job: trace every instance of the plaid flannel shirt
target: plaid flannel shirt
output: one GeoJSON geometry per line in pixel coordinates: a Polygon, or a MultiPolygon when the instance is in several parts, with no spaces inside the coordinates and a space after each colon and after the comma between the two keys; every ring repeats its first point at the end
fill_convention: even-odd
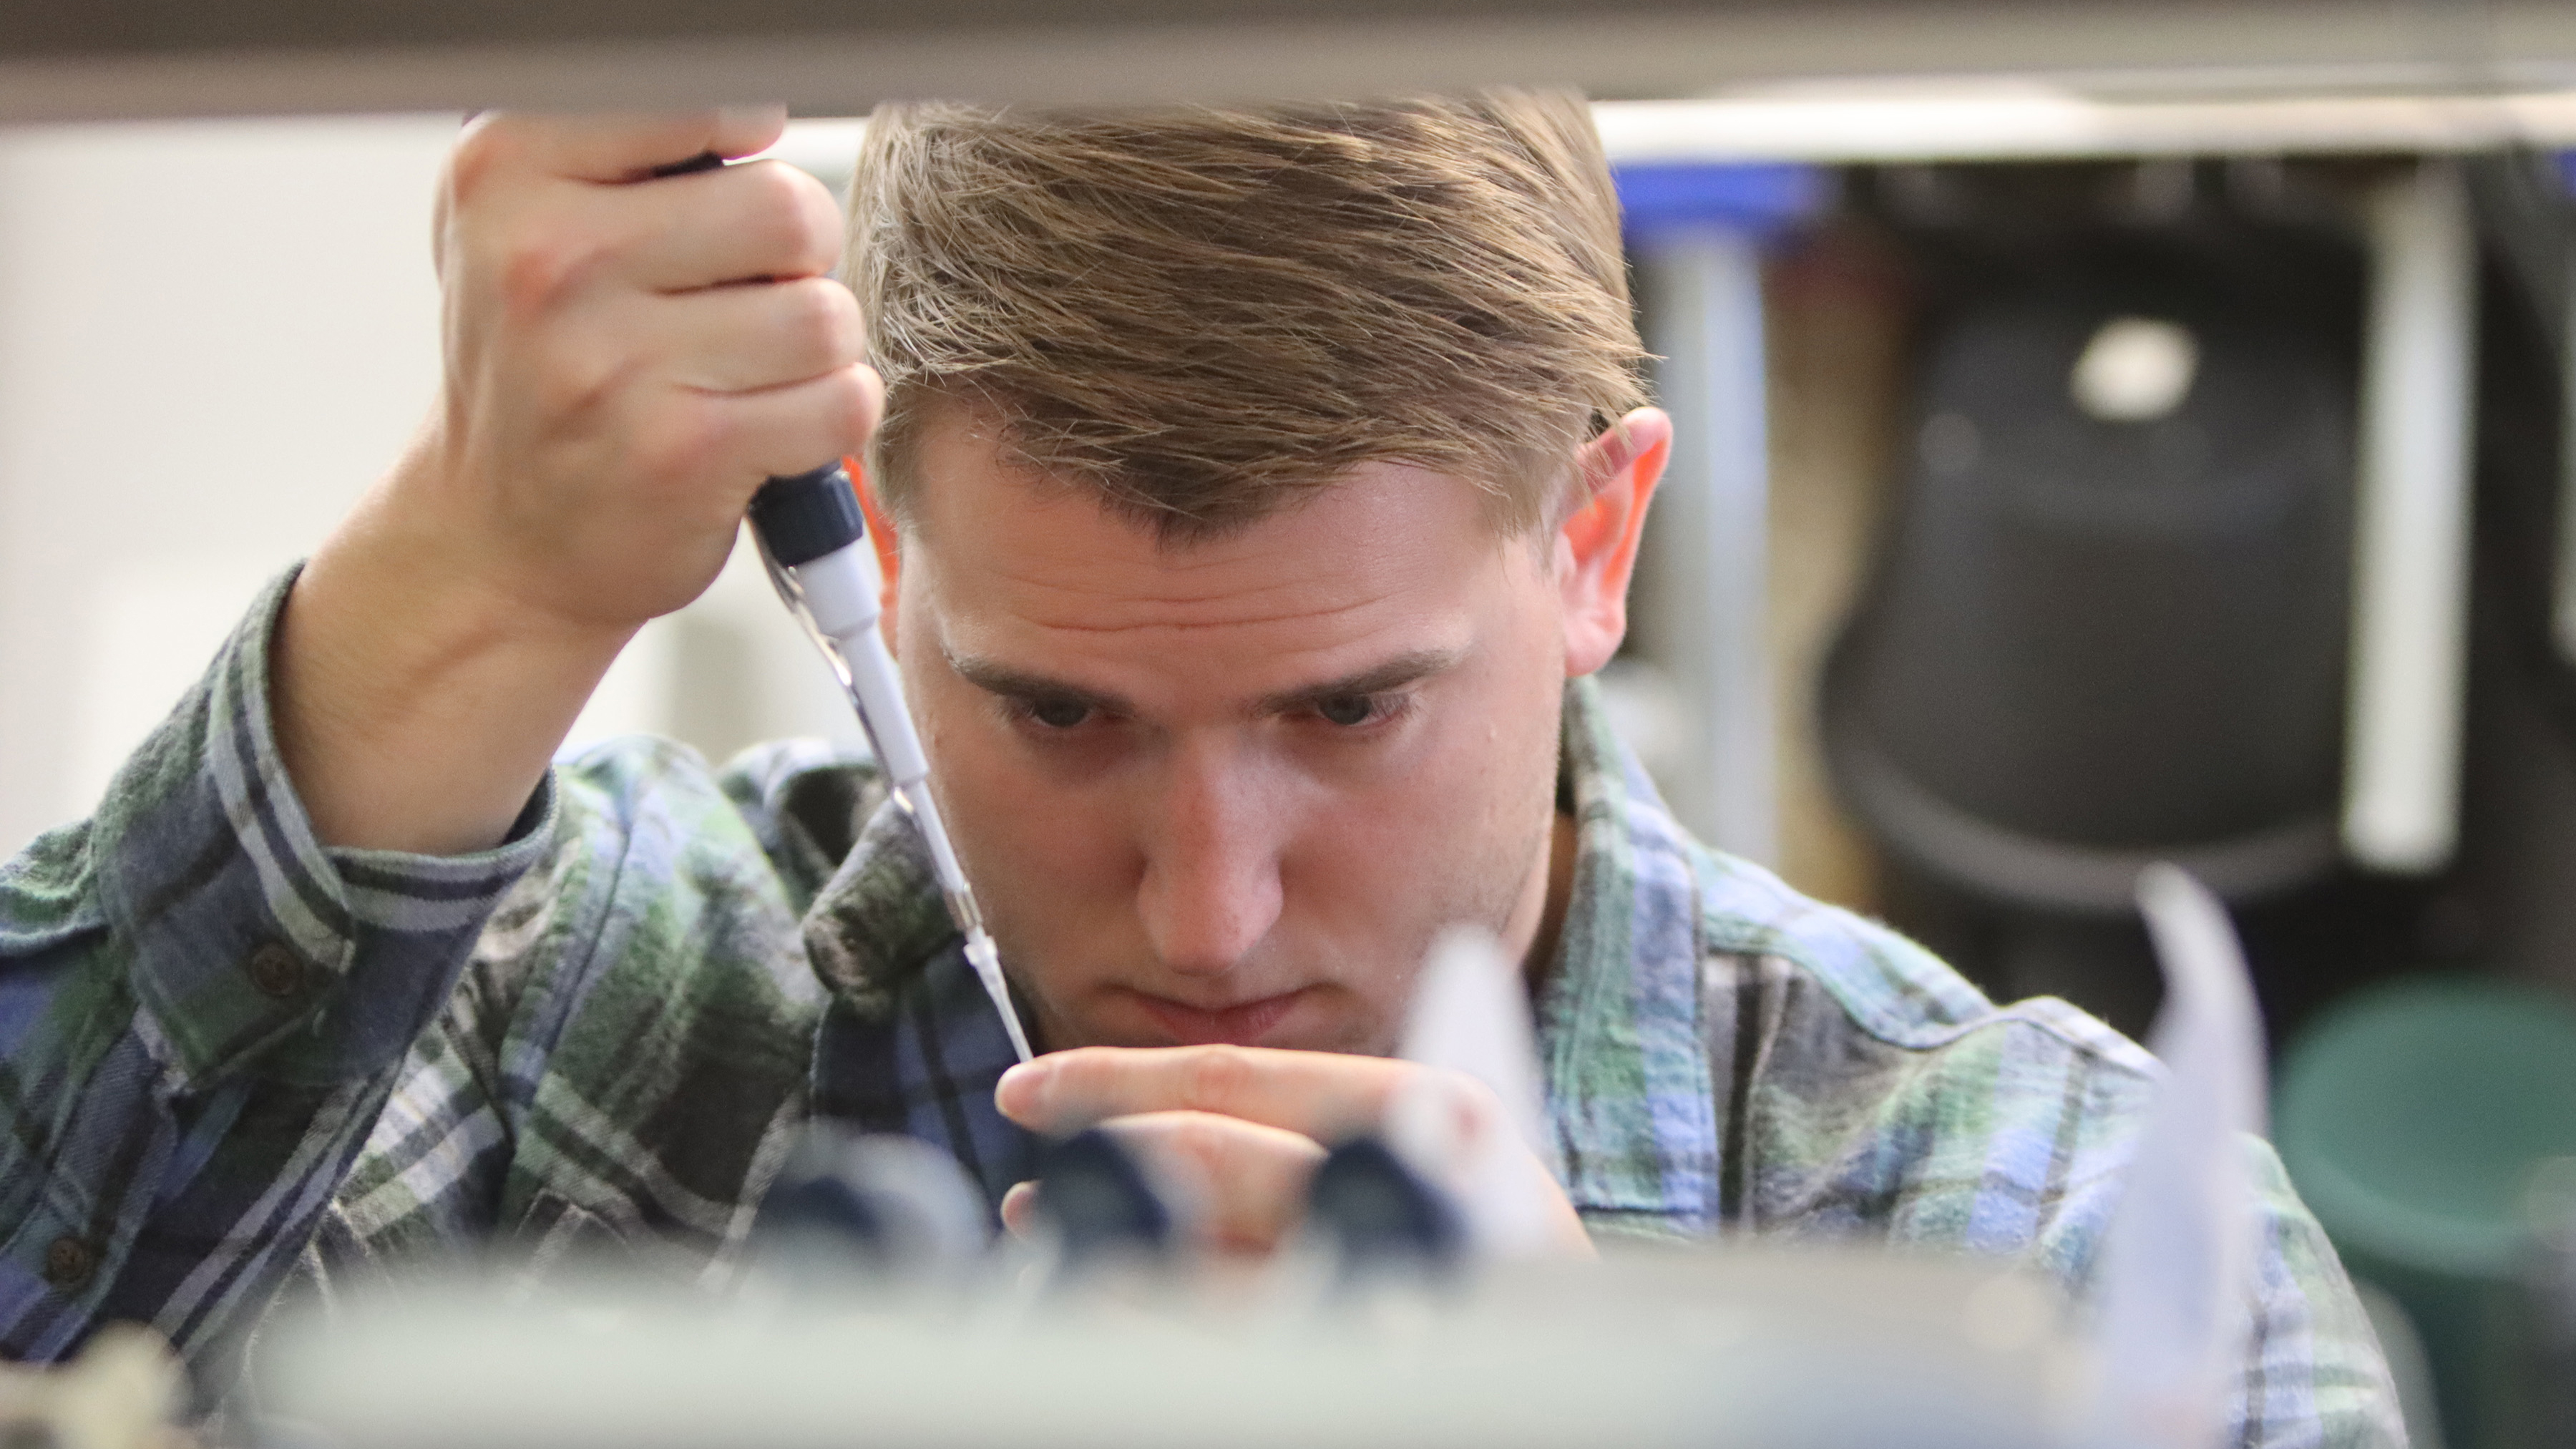
{"type": "MultiPolygon", "coordinates": [[[[669,742],[623,740],[562,761],[503,846],[443,859],[325,848],[314,839],[277,757],[264,685],[282,578],[86,822],[43,836],[0,875],[0,1353],[52,1359],[109,1319],[152,1323],[219,1389],[261,1313],[292,1283],[382,1275],[415,1255],[503,1250],[538,1274],[570,1248],[611,1248],[664,1271],[721,1282],[797,1123],[817,1111],[950,1147],[994,1199],[1025,1170],[1033,1144],[991,1105],[1009,1047],[962,959],[910,827],[884,803],[866,762],[796,743],[753,750],[718,773],[669,742]]],[[[2027,1261],[2082,1293],[2158,1068],[2140,1048],[2060,1001],[1996,1007],[1918,946],[1688,839],[1579,682],[1566,692],[1564,782],[1580,827],[1574,894],[1536,1009],[1555,1171],[1594,1230],[1685,1238],[1732,1231],[1871,1239],[2027,1261]]],[[[2376,1341],[2322,1232],[2261,1144],[2251,1144],[2269,1234],[2235,1413],[2246,1444],[2361,1446],[2403,1441],[2376,1341]]]]}

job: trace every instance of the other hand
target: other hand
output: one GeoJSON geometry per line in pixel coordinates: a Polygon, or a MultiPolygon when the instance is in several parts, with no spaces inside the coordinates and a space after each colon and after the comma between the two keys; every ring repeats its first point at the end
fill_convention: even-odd
{"type": "MultiPolygon", "coordinates": [[[[1387,1058],[1223,1045],[1172,1048],[1093,1047],[1048,1054],[1005,1073],[995,1096],[1003,1115],[1033,1131],[1060,1137],[1098,1124],[1113,1132],[1161,1176],[1184,1187],[1195,1201],[1187,1224],[1202,1246],[1224,1252],[1267,1254],[1300,1225],[1308,1183],[1331,1143],[1383,1127],[1390,1110],[1429,1067],[1387,1058]]],[[[1587,1255],[1593,1250],[1581,1223],[1549,1170],[1516,1141],[1514,1167],[1546,1204],[1546,1232],[1552,1249],[1587,1255]]],[[[1007,1226],[1024,1235],[1036,1225],[1037,1185],[1022,1182],[1006,1196],[1002,1209],[1007,1226]]],[[[1478,1082],[1445,1072],[1454,1100],[1484,1106],[1488,1130],[1506,1131],[1500,1106],[1478,1082]]]]}

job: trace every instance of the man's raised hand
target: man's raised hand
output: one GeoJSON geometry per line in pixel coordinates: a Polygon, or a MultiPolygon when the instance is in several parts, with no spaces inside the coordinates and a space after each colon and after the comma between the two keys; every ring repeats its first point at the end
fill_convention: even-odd
{"type": "Polygon", "coordinates": [[[656,172],[703,154],[734,158],[772,145],[785,124],[781,111],[720,111],[668,118],[572,119],[489,114],[468,126],[447,169],[436,220],[435,255],[445,295],[445,393],[420,482],[455,535],[474,540],[493,586],[568,621],[630,628],[695,598],[719,570],[750,496],[767,475],[807,471],[861,447],[878,408],[879,386],[862,359],[861,321],[854,297],[830,277],[842,231],[830,193],[810,176],[776,161],[659,177],[656,172]]]}
{"type": "Polygon", "coordinates": [[[442,396],[411,450],[313,557],[289,599],[271,668],[277,736],[290,776],[324,844],[435,852],[478,850],[503,836],[605,668],[641,624],[698,596],[721,569],[750,496],[768,475],[804,471],[861,448],[882,403],[852,295],[830,277],[841,229],[827,190],[777,162],[657,175],[697,156],[742,157],[775,142],[784,112],[724,110],[669,117],[568,118],[487,113],[466,127],[441,181],[433,240],[444,303],[442,396]]]}

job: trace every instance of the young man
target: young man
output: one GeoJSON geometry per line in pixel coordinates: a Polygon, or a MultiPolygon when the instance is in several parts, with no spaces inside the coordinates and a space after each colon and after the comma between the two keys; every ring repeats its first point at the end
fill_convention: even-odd
{"type": "MultiPolygon", "coordinates": [[[[539,1270],[570,1245],[600,1242],[719,1281],[793,1129],[818,1113],[945,1144],[1018,1221],[1032,1136],[1108,1119],[1142,1150],[1195,1164],[1216,1194],[1203,1231],[1256,1252],[1285,1230],[1322,1143],[1369,1124],[1412,1068],[1386,1059],[1424,946],[1451,922],[1491,928],[1528,971],[1549,1092],[1545,1181],[1568,1249],[1596,1234],[1832,1233],[2026,1259],[2082,1288],[2152,1081],[2140,1050],[2059,1002],[1996,1009],[1918,948],[1690,842],[1661,808],[1584,681],[1618,646],[1633,553],[1670,430],[1638,397],[1613,193],[1584,109],[1573,98],[1500,94],[1459,101],[1023,117],[940,107],[882,111],[858,169],[844,289],[826,278],[840,229],[818,187],[774,163],[659,177],[669,162],[766,146],[777,117],[477,122],[450,166],[436,242],[450,319],[443,403],[411,453],[299,574],[279,583],[88,823],[45,838],[0,876],[0,998],[10,1132],[0,1142],[0,1347],[50,1357],[114,1317],[154,1322],[220,1383],[238,1340],[285,1283],[499,1239],[539,1270]],[[1047,1058],[1018,1071],[960,956],[914,837],[859,762],[781,745],[712,773],[684,749],[634,741],[547,766],[578,706],[633,629],[708,584],[759,481],[862,447],[901,537],[888,620],[935,765],[935,786],[1047,1058]]],[[[2249,1443],[2392,1443],[2398,1433],[2378,1353],[2328,1245],[2263,1153],[2269,1248],[2238,1408],[2249,1443]]]]}

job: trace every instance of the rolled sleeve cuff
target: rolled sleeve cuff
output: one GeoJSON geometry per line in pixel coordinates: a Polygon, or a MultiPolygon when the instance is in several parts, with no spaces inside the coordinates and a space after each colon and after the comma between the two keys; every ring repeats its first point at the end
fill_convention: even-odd
{"type": "Polygon", "coordinates": [[[550,772],[499,847],[472,855],[444,857],[324,848],[317,840],[276,747],[268,689],[270,648],[296,569],[269,586],[197,685],[118,773],[96,818],[92,860],[111,928],[133,944],[132,985],[173,1069],[199,1089],[256,1064],[263,1073],[325,1083],[389,1069],[442,1008],[485,921],[511,886],[542,856],[554,832],[555,792],[550,772]]]}

